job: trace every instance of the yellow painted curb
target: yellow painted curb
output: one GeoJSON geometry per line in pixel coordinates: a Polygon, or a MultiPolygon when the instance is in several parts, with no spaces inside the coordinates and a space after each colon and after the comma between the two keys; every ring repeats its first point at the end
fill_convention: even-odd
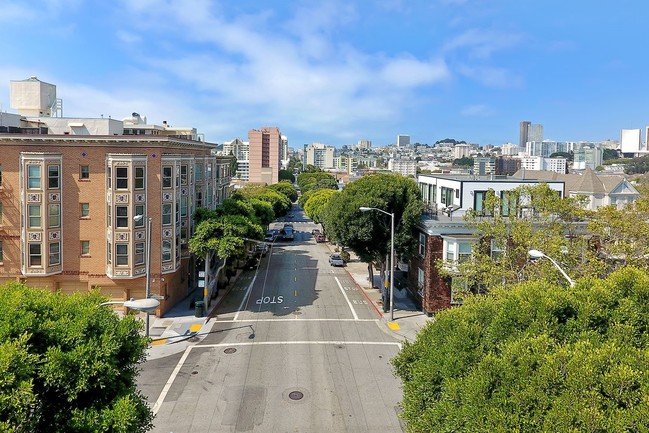
{"type": "Polygon", "coordinates": [[[156,340],[153,340],[151,343],[151,345],[158,345],[165,344],[167,340],[168,339],[160,339],[156,340]]]}
{"type": "Polygon", "coordinates": [[[192,324],[190,327],[189,332],[191,333],[195,333],[199,331],[201,329],[202,325],[203,324],[192,324]]]}
{"type": "Polygon", "coordinates": [[[388,322],[387,325],[391,330],[399,330],[400,328],[399,324],[396,322],[388,322]]]}

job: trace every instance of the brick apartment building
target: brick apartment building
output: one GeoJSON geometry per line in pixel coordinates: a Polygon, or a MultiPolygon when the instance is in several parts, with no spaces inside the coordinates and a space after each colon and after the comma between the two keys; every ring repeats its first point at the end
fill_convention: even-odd
{"type": "Polygon", "coordinates": [[[282,140],[280,130],[276,127],[266,127],[259,130],[252,129],[248,132],[249,146],[249,183],[274,184],[279,182],[279,171],[281,167],[282,148],[281,146],[282,140]]]}
{"type": "MultiPolygon", "coordinates": [[[[150,291],[161,298],[158,314],[162,314],[196,287],[194,258],[189,254],[187,242],[193,232],[193,212],[200,207],[215,208],[229,194],[230,174],[230,158],[213,155],[215,145],[202,141],[193,129],[173,129],[164,122],[162,126],[149,125],[137,115],[122,121],[110,119],[84,119],[43,116],[34,117],[4,113],[4,126],[0,126],[0,284],[20,280],[29,286],[46,288],[67,293],[98,288],[114,300],[145,297],[147,241],[151,244],[150,291]],[[147,239],[147,219],[151,219],[151,240],[147,239]]],[[[51,86],[32,78],[33,87],[51,86]]]]}

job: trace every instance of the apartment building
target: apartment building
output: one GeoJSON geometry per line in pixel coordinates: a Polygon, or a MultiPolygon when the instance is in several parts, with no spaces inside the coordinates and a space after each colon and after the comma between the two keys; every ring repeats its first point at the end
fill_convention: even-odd
{"type": "MultiPolygon", "coordinates": [[[[39,107],[32,107],[21,118],[21,126],[0,133],[0,282],[21,281],[29,286],[46,288],[67,293],[97,288],[114,300],[145,297],[147,258],[147,245],[151,247],[149,268],[151,294],[161,297],[158,314],[162,314],[196,287],[195,261],[188,251],[188,241],[194,231],[193,210],[202,207],[213,209],[229,194],[230,174],[230,158],[211,154],[215,145],[202,141],[192,128],[173,129],[169,124],[149,126],[141,116],[131,116],[130,121],[42,116],[39,107]],[[147,222],[151,221],[151,237],[148,238],[147,222]]],[[[27,90],[38,93],[40,81],[32,79],[27,90]]]]}
{"type": "Polygon", "coordinates": [[[391,158],[388,162],[388,170],[406,177],[416,177],[417,161],[413,159],[405,158],[391,158]]]}
{"type": "Polygon", "coordinates": [[[249,163],[249,182],[253,183],[272,184],[278,183],[279,171],[281,167],[281,135],[280,130],[276,127],[266,127],[258,130],[252,129],[248,132],[249,152],[250,156],[249,163]]]}
{"type": "Polygon", "coordinates": [[[304,144],[304,168],[307,165],[312,165],[317,168],[323,169],[331,169],[335,167],[334,162],[334,155],[335,147],[319,143],[304,144]]]}

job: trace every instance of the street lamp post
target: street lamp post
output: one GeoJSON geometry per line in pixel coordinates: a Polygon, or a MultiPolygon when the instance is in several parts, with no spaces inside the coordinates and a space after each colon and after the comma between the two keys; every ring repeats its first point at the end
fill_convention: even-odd
{"type": "Polygon", "coordinates": [[[563,276],[569,283],[572,288],[575,284],[574,281],[570,278],[564,270],[560,267],[556,261],[542,252],[538,250],[533,249],[528,251],[528,255],[533,259],[537,259],[544,258],[548,259],[561,273],[563,276]]]}
{"type": "MultiPolygon", "coordinates": [[[[151,240],[152,222],[152,218],[148,218],[147,221],[146,249],[146,275],[145,298],[150,300],[150,272],[151,250],[151,240]]],[[[149,314],[150,310],[141,310],[145,312],[145,334],[148,338],[149,334],[150,322],[149,314]]],[[[136,215],[133,219],[137,222],[141,221],[144,217],[144,215],[136,215]]]]}
{"type": "Polygon", "coordinates": [[[390,320],[393,321],[394,319],[394,307],[393,303],[394,299],[394,238],[394,213],[391,213],[378,208],[368,207],[360,207],[359,210],[363,212],[373,210],[378,211],[387,215],[391,216],[391,249],[389,265],[390,267],[390,279],[389,298],[390,320]]]}

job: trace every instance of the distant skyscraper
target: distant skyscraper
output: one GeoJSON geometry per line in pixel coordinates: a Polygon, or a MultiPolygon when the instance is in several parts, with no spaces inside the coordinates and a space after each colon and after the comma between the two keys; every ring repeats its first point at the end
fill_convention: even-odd
{"type": "Polygon", "coordinates": [[[621,131],[621,149],[622,153],[637,153],[641,148],[641,129],[633,129],[629,130],[625,129],[621,131]]]}
{"type": "Polygon", "coordinates": [[[543,141],[543,125],[539,124],[533,124],[528,121],[521,121],[520,124],[520,147],[525,148],[527,142],[534,141],[543,141]]]}
{"type": "Polygon", "coordinates": [[[277,127],[267,127],[260,130],[250,130],[248,134],[249,142],[249,181],[252,183],[257,183],[274,184],[278,182],[278,173],[281,166],[281,133],[277,127]]]}
{"type": "Polygon", "coordinates": [[[369,140],[359,140],[358,143],[358,148],[361,149],[370,149],[372,145],[372,142],[369,140]]]}
{"type": "Polygon", "coordinates": [[[410,144],[410,136],[408,135],[398,135],[397,138],[397,147],[408,147],[410,144]]]}

